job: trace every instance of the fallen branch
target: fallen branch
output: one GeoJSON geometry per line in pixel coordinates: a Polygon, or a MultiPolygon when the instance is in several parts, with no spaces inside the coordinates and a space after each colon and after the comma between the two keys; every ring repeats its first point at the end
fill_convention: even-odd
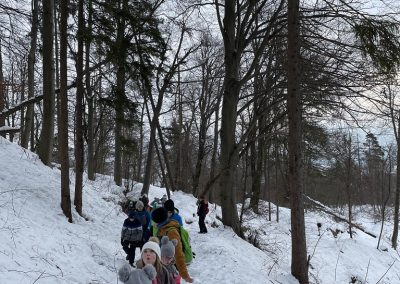
{"type": "Polygon", "coordinates": [[[303,194],[304,200],[314,205],[320,210],[324,212],[333,216],[339,220],[346,223],[351,224],[351,226],[356,228],[368,235],[375,238],[377,237],[376,235],[372,233],[365,230],[365,229],[358,225],[352,222],[351,223],[345,218],[332,211],[331,209],[319,202],[315,200],[314,200],[307,196],[303,194]]]}

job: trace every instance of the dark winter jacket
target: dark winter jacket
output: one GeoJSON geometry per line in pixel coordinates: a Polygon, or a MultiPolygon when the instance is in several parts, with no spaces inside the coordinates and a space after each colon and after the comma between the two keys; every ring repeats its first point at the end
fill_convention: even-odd
{"type": "Polygon", "coordinates": [[[201,216],[205,216],[208,212],[208,201],[207,203],[203,200],[199,200],[198,203],[197,215],[201,216]]]}
{"type": "Polygon", "coordinates": [[[130,241],[135,242],[133,241],[138,241],[138,242],[142,240],[143,232],[142,224],[138,218],[134,217],[133,219],[128,218],[124,221],[121,233],[121,240],[126,241],[130,241]]]}

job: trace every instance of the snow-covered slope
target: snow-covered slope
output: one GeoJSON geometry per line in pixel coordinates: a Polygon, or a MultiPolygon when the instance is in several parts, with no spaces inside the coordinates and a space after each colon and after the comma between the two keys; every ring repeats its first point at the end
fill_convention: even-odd
{"type": "MultiPolygon", "coordinates": [[[[36,155],[0,137],[0,284],[10,284],[19,283],[106,284],[119,283],[116,271],[126,260],[120,244],[120,229],[125,216],[118,203],[123,197],[123,188],[115,186],[111,177],[98,175],[95,182],[85,179],[83,201],[84,219],[73,210],[73,224],[68,223],[60,208],[60,171],[43,165],[36,155]]],[[[246,233],[262,250],[242,240],[229,228],[225,228],[215,216],[221,216],[220,208],[213,205],[206,219],[209,234],[198,234],[196,210],[196,199],[191,195],[176,191],[172,197],[186,223],[185,226],[191,234],[193,249],[197,255],[189,270],[196,283],[238,283],[274,283],[293,284],[298,283],[290,274],[291,251],[290,228],[290,210],[281,207],[279,224],[275,221],[276,211],[272,214],[274,221],[267,221],[267,216],[258,216],[250,211],[244,214],[244,223],[247,228],[246,233]]],[[[310,257],[310,283],[330,284],[335,283],[400,283],[400,256],[390,246],[391,222],[386,222],[380,248],[376,249],[378,240],[356,229],[354,238],[350,240],[345,224],[335,222],[330,216],[320,212],[306,212],[306,228],[308,251],[310,257]],[[323,224],[319,235],[317,223],[323,224]],[[336,238],[332,232],[338,231],[336,238]]],[[[357,222],[373,233],[379,234],[380,224],[372,222],[370,217],[359,211],[357,222]]],[[[149,195],[150,200],[165,194],[165,189],[152,186],[149,195]]],[[[137,183],[128,195],[138,196],[142,185],[137,183]]],[[[73,198],[73,172],[71,172],[71,197],[73,198]]],[[[260,205],[266,207],[266,202],[260,205]]]]}
{"type": "MultiPolygon", "coordinates": [[[[73,224],[68,223],[60,208],[60,172],[56,169],[51,169],[43,165],[36,155],[0,137],[0,283],[64,283],[68,284],[79,283],[118,283],[116,271],[125,260],[125,256],[120,245],[120,230],[125,216],[117,202],[123,198],[122,189],[114,185],[111,177],[98,176],[94,183],[85,179],[83,199],[84,219],[74,211],[73,216],[73,224]]],[[[196,283],[269,283],[267,265],[274,260],[263,252],[237,237],[229,228],[223,228],[217,220],[218,227],[209,229],[209,234],[198,234],[197,216],[192,216],[196,211],[196,199],[192,196],[177,191],[173,196],[176,206],[185,220],[190,223],[185,225],[191,234],[193,250],[198,254],[195,260],[190,266],[189,270],[196,283]]],[[[165,193],[165,189],[151,187],[149,197],[160,197],[165,193]]],[[[281,283],[297,283],[294,279],[281,269],[281,283]]],[[[214,222],[216,213],[214,209],[207,218],[208,222],[214,222]]],[[[137,184],[132,194],[138,194],[141,185],[137,184]]],[[[72,199],[74,186],[72,181],[70,189],[72,199]]],[[[70,179],[73,181],[73,172],[70,179]]]]}

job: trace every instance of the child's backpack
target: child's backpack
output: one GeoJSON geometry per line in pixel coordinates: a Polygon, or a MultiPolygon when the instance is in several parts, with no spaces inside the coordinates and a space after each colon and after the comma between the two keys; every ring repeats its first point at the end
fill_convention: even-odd
{"type": "MultiPolygon", "coordinates": [[[[188,231],[182,226],[180,226],[178,231],[181,239],[182,247],[185,258],[185,260],[186,264],[190,264],[192,261],[194,257],[194,254],[191,247],[190,241],[190,237],[188,231]]],[[[166,233],[168,234],[168,231],[175,228],[172,227],[168,229],[166,233]]]]}

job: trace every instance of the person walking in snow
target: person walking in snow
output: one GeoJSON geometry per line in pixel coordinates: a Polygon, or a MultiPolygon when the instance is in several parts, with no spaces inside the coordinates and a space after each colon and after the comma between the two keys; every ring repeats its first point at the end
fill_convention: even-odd
{"type": "Polygon", "coordinates": [[[150,237],[150,232],[151,218],[150,213],[146,210],[145,209],[143,202],[139,200],[138,202],[137,200],[136,207],[137,215],[140,220],[142,224],[143,231],[143,235],[142,242],[140,248],[142,248],[143,244],[147,242],[150,237]]]}
{"type": "Polygon", "coordinates": [[[136,263],[136,267],[140,269],[148,265],[152,265],[156,269],[157,275],[155,279],[153,279],[152,284],[175,284],[174,280],[171,278],[169,273],[166,267],[162,264],[161,259],[161,252],[160,247],[158,242],[158,238],[152,237],[145,243],[142,249],[141,257],[136,263]]]}
{"type": "Polygon", "coordinates": [[[160,239],[163,236],[168,236],[169,240],[175,239],[178,242],[175,248],[176,266],[181,276],[185,281],[192,284],[194,280],[190,276],[187,267],[183,250],[182,243],[179,231],[180,226],[178,221],[169,219],[168,217],[168,213],[164,207],[160,207],[152,212],[152,219],[157,225],[157,235],[160,239]]]}
{"type": "Polygon", "coordinates": [[[126,258],[129,262],[129,264],[133,265],[135,258],[135,252],[137,247],[141,247],[142,243],[143,233],[143,229],[142,224],[138,216],[136,211],[132,210],[129,213],[128,218],[124,220],[123,226],[121,232],[121,244],[124,250],[127,255],[126,258]]]}
{"type": "Polygon", "coordinates": [[[199,226],[200,230],[199,233],[208,233],[207,228],[205,224],[205,218],[207,214],[209,211],[208,207],[208,203],[207,199],[203,196],[200,196],[199,200],[197,202],[198,207],[197,212],[198,217],[199,215],[199,226]]]}
{"type": "Polygon", "coordinates": [[[170,241],[168,237],[169,236],[163,236],[161,240],[161,245],[160,243],[161,251],[161,260],[162,264],[166,267],[169,272],[170,275],[175,282],[173,283],[178,284],[182,283],[181,282],[181,278],[178,271],[177,270],[175,264],[175,247],[176,247],[178,243],[176,239],[174,239],[170,241]]]}
{"type": "Polygon", "coordinates": [[[175,202],[171,199],[169,199],[165,201],[163,207],[167,210],[169,219],[175,220],[180,224],[178,225],[183,226],[183,222],[181,217],[179,214],[179,210],[175,208],[174,203],[175,202]]]}

